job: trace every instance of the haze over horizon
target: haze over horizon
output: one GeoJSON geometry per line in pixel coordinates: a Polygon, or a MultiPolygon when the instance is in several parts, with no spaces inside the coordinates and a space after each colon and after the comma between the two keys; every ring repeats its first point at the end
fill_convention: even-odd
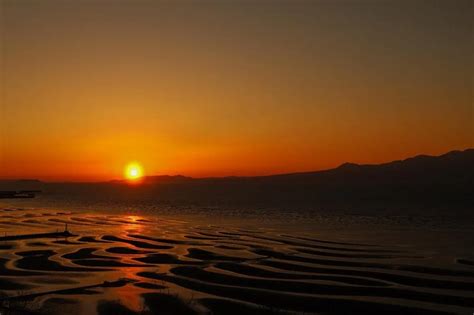
{"type": "MultiPolygon", "coordinates": [[[[242,177],[249,177],[247,178],[255,177],[276,176],[280,175],[303,174],[315,173],[334,170],[349,164],[349,165],[370,166],[381,166],[398,162],[403,162],[423,157],[429,157],[438,159],[449,155],[462,153],[461,154],[467,153],[467,151],[474,151],[474,148],[466,148],[461,150],[452,150],[438,155],[420,154],[395,160],[385,161],[378,163],[356,163],[349,161],[340,164],[335,167],[315,170],[304,170],[295,172],[266,174],[246,175],[232,175],[210,176],[190,176],[186,174],[143,174],[143,178],[153,178],[180,177],[190,179],[197,179],[220,178],[224,179],[233,177],[237,178],[242,177]]],[[[82,183],[88,183],[86,182],[94,183],[122,181],[127,181],[126,175],[119,178],[113,178],[97,180],[67,180],[62,179],[54,180],[50,180],[47,178],[21,177],[0,177],[0,181],[35,181],[65,183],[75,183],[73,182],[82,183]]],[[[140,181],[136,183],[142,182],[140,181]]]]}
{"type": "Polygon", "coordinates": [[[473,1],[418,1],[348,2],[341,5],[328,1],[281,2],[211,1],[202,3],[154,1],[23,1],[1,0],[0,178],[36,178],[45,180],[96,181],[121,178],[124,167],[131,161],[139,161],[147,174],[181,174],[194,177],[263,175],[329,169],[344,163],[381,163],[422,154],[436,155],[474,147],[473,70],[473,1]]]}

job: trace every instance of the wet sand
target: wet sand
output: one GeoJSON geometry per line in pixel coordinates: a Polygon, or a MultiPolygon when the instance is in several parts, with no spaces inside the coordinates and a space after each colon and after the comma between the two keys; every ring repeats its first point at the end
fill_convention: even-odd
{"type": "Polygon", "coordinates": [[[441,260],[434,253],[421,248],[385,243],[382,239],[362,240],[327,237],[316,231],[311,233],[233,225],[219,226],[169,218],[15,208],[0,208],[0,310],[22,314],[263,314],[471,314],[474,309],[474,260],[470,257],[448,256],[441,260]],[[71,234],[62,234],[66,223],[71,234]]]}

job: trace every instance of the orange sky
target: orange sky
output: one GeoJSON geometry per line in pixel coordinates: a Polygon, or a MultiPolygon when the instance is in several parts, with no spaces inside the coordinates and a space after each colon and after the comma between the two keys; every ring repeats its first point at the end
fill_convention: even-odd
{"type": "Polygon", "coordinates": [[[424,153],[435,154],[474,146],[472,30],[473,6],[471,1],[396,1],[370,2],[211,1],[203,3],[179,1],[24,1],[2,0],[1,8],[0,178],[39,178],[49,180],[103,180],[122,177],[124,166],[131,160],[141,161],[147,174],[182,174],[193,176],[253,175],[323,169],[336,166],[344,162],[377,163],[424,153]]]}

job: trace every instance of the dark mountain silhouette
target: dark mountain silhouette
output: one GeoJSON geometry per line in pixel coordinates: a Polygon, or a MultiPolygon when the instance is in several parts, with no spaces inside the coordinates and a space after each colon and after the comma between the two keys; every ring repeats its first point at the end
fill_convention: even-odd
{"type": "Polygon", "coordinates": [[[144,178],[142,185],[127,185],[125,181],[116,181],[100,183],[44,183],[41,188],[46,196],[50,194],[61,195],[63,199],[86,198],[122,201],[135,201],[157,203],[233,205],[255,204],[282,206],[287,205],[296,206],[378,204],[410,204],[458,206],[474,206],[474,148],[462,151],[454,151],[438,156],[421,155],[403,160],[375,165],[364,165],[345,163],[336,168],[322,171],[252,177],[195,178],[180,176],[151,176],[144,178]]]}
{"type": "MultiPolygon", "coordinates": [[[[472,175],[474,167],[474,149],[469,149],[462,151],[452,151],[440,156],[419,155],[414,157],[403,160],[399,160],[381,164],[363,164],[345,163],[336,168],[322,171],[307,172],[249,177],[238,177],[234,176],[228,177],[194,178],[180,175],[173,176],[165,175],[145,177],[143,182],[147,184],[192,183],[254,182],[273,183],[281,182],[302,183],[307,184],[308,182],[325,184],[329,185],[335,181],[357,181],[372,182],[375,180],[381,182],[433,182],[442,181],[457,182],[470,175],[472,180],[472,175]]],[[[114,183],[127,183],[123,180],[111,181],[114,183]]]]}
{"type": "Polygon", "coordinates": [[[462,151],[453,151],[440,156],[433,156],[421,155],[404,160],[375,165],[361,165],[350,163],[346,163],[334,169],[322,171],[255,177],[201,179],[188,181],[189,190],[194,192],[202,198],[208,194],[216,198],[220,197],[224,200],[257,201],[278,204],[285,201],[291,204],[335,203],[358,202],[411,202],[435,204],[443,203],[473,205],[474,169],[474,148],[462,151]]]}

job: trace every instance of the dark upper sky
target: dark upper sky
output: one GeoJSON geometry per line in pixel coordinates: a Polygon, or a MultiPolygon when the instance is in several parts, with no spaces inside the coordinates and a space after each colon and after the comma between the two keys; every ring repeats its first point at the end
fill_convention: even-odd
{"type": "Polygon", "coordinates": [[[0,103],[0,177],[35,177],[55,179],[102,179],[120,176],[123,166],[130,160],[140,161],[147,173],[179,173],[196,176],[262,174],[320,169],[335,166],[345,161],[370,163],[396,159],[420,153],[437,153],[474,146],[473,87],[473,1],[203,1],[101,1],[1,0],[2,92],[0,103]]]}

